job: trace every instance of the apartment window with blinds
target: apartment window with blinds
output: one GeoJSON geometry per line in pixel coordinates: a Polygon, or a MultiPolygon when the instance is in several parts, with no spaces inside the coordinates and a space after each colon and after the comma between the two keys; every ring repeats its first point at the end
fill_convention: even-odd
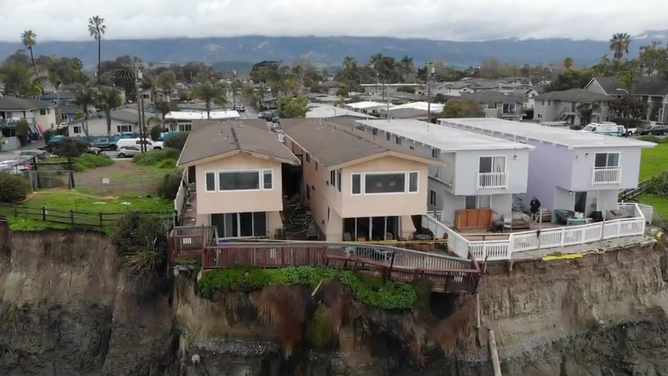
{"type": "Polygon", "coordinates": [[[216,173],[213,171],[206,171],[208,172],[205,172],[206,188],[206,192],[213,192],[217,190],[216,183],[216,173]]]}

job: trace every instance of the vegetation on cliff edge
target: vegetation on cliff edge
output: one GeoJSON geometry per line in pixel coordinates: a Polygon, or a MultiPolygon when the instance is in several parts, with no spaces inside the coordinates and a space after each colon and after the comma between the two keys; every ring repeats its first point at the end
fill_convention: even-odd
{"type": "Polygon", "coordinates": [[[309,266],[274,269],[263,269],[247,266],[236,266],[228,269],[205,272],[199,282],[199,291],[205,298],[211,298],[216,291],[234,291],[249,292],[261,289],[267,286],[278,285],[305,284],[315,288],[321,280],[337,279],[350,289],[358,300],[375,307],[388,310],[406,310],[412,308],[418,299],[418,293],[412,285],[387,282],[378,279],[360,276],[348,271],[334,269],[318,268],[309,266]]]}

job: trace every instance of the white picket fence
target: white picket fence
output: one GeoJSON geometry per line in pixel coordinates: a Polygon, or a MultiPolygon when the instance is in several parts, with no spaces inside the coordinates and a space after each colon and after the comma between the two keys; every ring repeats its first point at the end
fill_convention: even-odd
{"type": "Polygon", "coordinates": [[[188,169],[184,169],[183,175],[176,197],[174,201],[174,209],[177,215],[177,218],[182,219],[182,211],[184,208],[188,187],[187,183],[188,179],[187,173],[188,169]]]}
{"type": "Polygon", "coordinates": [[[422,215],[422,226],[431,230],[436,238],[443,238],[447,234],[448,249],[463,258],[468,258],[469,251],[478,260],[509,260],[514,252],[563,247],[622,237],[642,235],[645,233],[645,227],[647,220],[646,214],[651,218],[653,207],[634,203],[632,204],[620,204],[620,209],[635,217],[619,219],[589,224],[511,233],[507,240],[478,241],[470,241],[460,234],[444,225],[430,215],[422,215]]]}

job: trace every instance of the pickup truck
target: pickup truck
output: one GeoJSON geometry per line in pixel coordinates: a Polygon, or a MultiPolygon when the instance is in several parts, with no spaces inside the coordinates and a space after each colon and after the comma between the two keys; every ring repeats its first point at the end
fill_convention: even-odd
{"type": "Polygon", "coordinates": [[[117,150],[117,144],[107,138],[101,138],[91,143],[91,147],[96,148],[103,150],[110,150],[114,151],[117,150]]]}

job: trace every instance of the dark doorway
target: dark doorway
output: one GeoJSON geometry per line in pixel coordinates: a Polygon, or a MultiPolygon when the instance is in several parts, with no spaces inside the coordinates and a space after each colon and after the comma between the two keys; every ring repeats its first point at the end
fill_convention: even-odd
{"type": "Polygon", "coordinates": [[[301,166],[295,166],[287,164],[282,164],[282,183],[283,195],[289,198],[300,194],[301,190],[302,174],[302,170],[301,166]]]}

